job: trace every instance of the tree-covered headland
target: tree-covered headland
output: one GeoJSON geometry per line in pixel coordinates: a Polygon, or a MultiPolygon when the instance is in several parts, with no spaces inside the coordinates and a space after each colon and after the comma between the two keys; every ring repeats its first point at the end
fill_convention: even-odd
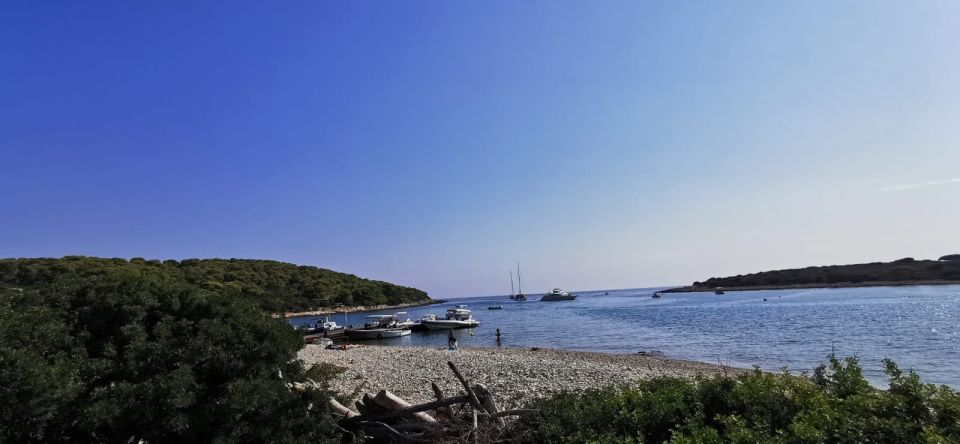
{"type": "Polygon", "coordinates": [[[924,284],[945,284],[960,283],[960,254],[944,255],[937,260],[916,260],[910,257],[888,262],[875,262],[862,264],[815,266],[793,269],[774,270],[742,275],[723,277],[712,277],[701,282],[695,282],[689,286],[672,289],[667,291],[710,291],[717,287],[734,290],[766,289],[812,287],[839,287],[924,284]]]}
{"type": "Polygon", "coordinates": [[[301,311],[340,305],[353,306],[394,305],[404,303],[429,301],[427,294],[420,290],[379,281],[364,279],[353,275],[310,266],[303,266],[268,260],[224,259],[148,260],[140,258],[133,259],[69,256],[62,258],[14,259],[0,259],[0,288],[37,289],[56,285],[60,282],[78,279],[108,279],[133,273],[141,276],[168,279],[181,282],[187,285],[218,291],[222,293],[254,300],[262,309],[273,312],[301,311]]]}

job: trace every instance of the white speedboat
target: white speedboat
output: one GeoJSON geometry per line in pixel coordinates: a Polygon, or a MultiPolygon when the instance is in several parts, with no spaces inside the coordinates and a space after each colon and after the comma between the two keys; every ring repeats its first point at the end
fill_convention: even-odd
{"type": "Polygon", "coordinates": [[[416,323],[409,318],[407,312],[398,312],[393,316],[396,322],[395,326],[401,328],[409,329],[413,327],[416,323]],[[405,317],[406,319],[401,321],[405,317]]]}
{"type": "Polygon", "coordinates": [[[420,322],[422,326],[430,330],[444,330],[466,328],[472,328],[478,326],[479,322],[473,319],[471,311],[461,305],[456,308],[448,309],[444,319],[439,319],[433,315],[425,316],[420,322]]]}
{"type": "Polygon", "coordinates": [[[412,331],[408,328],[399,327],[395,315],[371,315],[366,317],[367,320],[363,328],[348,329],[344,332],[348,338],[360,340],[371,339],[381,339],[394,338],[409,335],[412,331]]]}
{"type": "Polygon", "coordinates": [[[574,300],[578,295],[573,295],[558,288],[554,288],[551,292],[545,294],[540,300],[543,301],[561,301],[574,300]]]}

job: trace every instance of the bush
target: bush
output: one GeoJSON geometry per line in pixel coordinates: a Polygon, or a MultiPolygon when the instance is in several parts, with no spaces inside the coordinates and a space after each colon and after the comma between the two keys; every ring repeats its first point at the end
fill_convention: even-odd
{"type": "Polygon", "coordinates": [[[731,378],[721,376],[695,379],[659,378],[627,387],[593,390],[578,394],[564,393],[534,403],[531,407],[540,409],[540,416],[523,418],[516,424],[517,434],[533,442],[670,442],[685,443],[726,442],[777,443],[867,442],[882,443],[960,442],[960,395],[946,386],[923,384],[914,372],[904,374],[893,362],[884,361],[890,381],[889,390],[875,390],[864,380],[857,358],[839,359],[831,355],[828,363],[819,367],[811,377],[753,371],[731,378]]]}
{"type": "Polygon", "coordinates": [[[251,302],[206,289],[199,289],[160,275],[135,273],[106,279],[101,276],[59,283],[57,287],[36,291],[6,291],[0,300],[0,442],[139,442],[262,442],[266,441],[309,442],[336,439],[340,437],[326,409],[328,393],[320,391],[297,392],[289,390],[285,383],[303,378],[304,370],[295,358],[303,338],[280,320],[272,319],[251,302]]]}

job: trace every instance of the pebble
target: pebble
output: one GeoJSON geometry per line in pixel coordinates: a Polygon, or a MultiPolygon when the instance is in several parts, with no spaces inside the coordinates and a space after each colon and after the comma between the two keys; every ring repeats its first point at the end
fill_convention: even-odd
{"type": "Polygon", "coordinates": [[[576,391],[622,385],[659,376],[691,377],[721,374],[735,374],[743,370],[692,361],[677,360],[651,354],[611,354],[547,349],[495,348],[462,348],[459,352],[430,347],[364,346],[345,350],[325,349],[315,345],[308,345],[298,354],[307,366],[324,362],[346,367],[346,371],[331,382],[331,389],[343,394],[361,394],[386,389],[411,403],[421,403],[435,400],[430,384],[435,381],[447,396],[462,393],[462,389],[446,362],[452,360],[471,384],[481,383],[493,393],[501,409],[518,408],[535,398],[548,396],[563,391],[576,391]]]}

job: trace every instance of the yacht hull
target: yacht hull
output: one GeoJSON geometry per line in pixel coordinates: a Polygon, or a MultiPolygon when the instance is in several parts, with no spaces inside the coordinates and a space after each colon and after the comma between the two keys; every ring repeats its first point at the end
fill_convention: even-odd
{"type": "Polygon", "coordinates": [[[577,296],[575,295],[545,295],[539,300],[544,301],[564,301],[575,300],[577,296]]]}
{"type": "Polygon", "coordinates": [[[476,321],[439,320],[425,320],[420,322],[422,326],[429,330],[445,330],[477,327],[480,323],[476,321]]]}
{"type": "Polygon", "coordinates": [[[412,331],[408,329],[387,328],[389,329],[349,329],[345,332],[347,338],[358,340],[383,339],[394,338],[409,335],[412,331]]]}

